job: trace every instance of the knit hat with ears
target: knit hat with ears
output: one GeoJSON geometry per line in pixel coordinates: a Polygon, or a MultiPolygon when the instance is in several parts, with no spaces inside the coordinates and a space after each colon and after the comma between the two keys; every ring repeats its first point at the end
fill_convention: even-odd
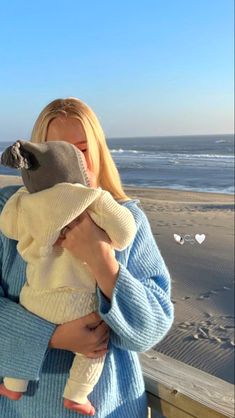
{"type": "Polygon", "coordinates": [[[71,144],[63,141],[52,141],[40,143],[33,143],[25,141],[17,141],[3,152],[1,156],[1,165],[20,169],[23,181],[26,188],[30,193],[38,192],[50,188],[59,183],[79,183],[88,187],[90,186],[84,162],[84,157],[81,151],[71,144]]]}

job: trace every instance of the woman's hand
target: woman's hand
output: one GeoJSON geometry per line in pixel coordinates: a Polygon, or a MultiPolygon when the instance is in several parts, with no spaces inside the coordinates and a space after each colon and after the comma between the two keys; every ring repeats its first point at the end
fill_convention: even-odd
{"type": "Polygon", "coordinates": [[[119,264],[115,258],[110,244],[111,242],[106,232],[96,225],[90,217],[88,213],[84,212],[75,220],[68,225],[64,236],[59,238],[55,244],[67,249],[75,257],[79,258],[81,262],[86,263],[101,290],[107,298],[111,299],[114,286],[116,282],[119,270],[119,264]]]}
{"type": "Polygon", "coordinates": [[[66,350],[83,354],[90,358],[97,358],[102,356],[108,352],[107,348],[109,337],[109,328],[107,324],[103,322],[97,313],[94,312],[81,318],[58,326],[53,334],[49,343],[49,348],[53,348],[66,350]]]}

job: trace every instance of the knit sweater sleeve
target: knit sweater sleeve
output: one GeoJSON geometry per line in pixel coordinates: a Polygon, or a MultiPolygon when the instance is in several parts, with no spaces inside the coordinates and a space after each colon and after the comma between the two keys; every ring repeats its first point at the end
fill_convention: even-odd
{"type": "MultiPolygon", "coordinates": [[[[9,376],[17,378],[24,378],[30,380],[37,380],[47,351],[49,341],[55,329],[55,325],[40,318],[24,309],[21,305],[16,302],[16,298],[9,296],[8,288],[11,284],[9,278],[13,267],[9,265],[9,260],[14,259],[13,255],[17,253],[14,241],[8,239],[0,235],[0,328],[0,376],[9,376]]],[[[6,201],[15,189],[12,187],[7,187],[1,190],[0,197],[0,210],[6,201]]],[[[20,260],[16,266],[20,267],[20,260]]],[[[18,270],[15,275],[17,279],[18,270]]]]}
{"type": "Polygon", "coordinates": [[[104,321],[109,325],[112,331],[110,337],[113,344],[120,348],[139,352],[148,350],[162,340],[171,327],[173,320],[173,305],[170,299],[171,286],[170,279],[170,275],[156,242],[153,236],[149,222],[144,212],[137,205],[129,206],[135,218],[137,228],[137,232],[134,240],[132,244],[129,248],[128,260],[126,266],[119,262],[120,267],[118,277],[113,291],[112,300],[109,302],[98,287],[97,291],[99,302],[99,312],[104,321]]]}
{"type": "Polygon", "coordinates": [[[101,228],[105,230],[111,240],[113,248],[114,248],[120,251],[126,248],[133,241],[136,231],[136,227],[134,217],[129,209],[119,204],[112,196],[109,192],[102,190],[101,196],[89,207],[94,209],[93,211],[89,211],[91,217],[96,224],[101,228]]]}

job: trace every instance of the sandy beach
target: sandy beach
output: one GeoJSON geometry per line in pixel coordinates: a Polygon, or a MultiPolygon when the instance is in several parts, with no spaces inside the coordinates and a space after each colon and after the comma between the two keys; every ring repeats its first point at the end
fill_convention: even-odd
{"type": "Polygon", "coordinates": [[[156,350],[234,384],[234,299],[233,295],[234,279],[234,197],[222,194],[177,191],[166,189],[141,189],[125,188],[131,197],[138,198],[150,222],[154,236],[171,274],[172,280],[172,299],[175,309],[175,319],[173,327],[164,340],[155,347],[156,350]],[[186,239],[182,245],[175,241],[174,233],[186,239]],[[196,234],[205,236],[204,240],[200,245],[195,238],[196,234]]]}
{"type": "MultiPolygon", "coordinates": [[[[234,197],[230,195],[194,192],[179,191],[167,189],[143,189],[126,187],[125,190],[130,197],[140,200],[140,205],[148,217],[157,243],[170,272],[172,279],[172,299],[175,309],[175,319],[173,327],[163,341],[156,346],[156,350],[234,384],[234,362],[233,358],[234,346],[234,300],[233,296],[234,276],[234,197]],[[174,233],[185,240],[182,245],[174,239],[174,233]]],[[[0,176],[0,187],[10,184],[20,183],[20,179],[13,176],[0,176]]]]}

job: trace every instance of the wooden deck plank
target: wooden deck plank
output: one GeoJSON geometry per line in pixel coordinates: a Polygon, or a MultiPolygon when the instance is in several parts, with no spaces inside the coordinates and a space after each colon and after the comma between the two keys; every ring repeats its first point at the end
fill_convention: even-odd
{"type": "MultiPolygon", "coordinates": [[[[183,418],[183,413],[188,414],[189,417],[200,418],[223,418],[227,417],[234,418],[234,386],[226,382],[200,370],[152,350],[146,353],[139,354],[145,380],[146,390],[151,394],[150,399],[156,398],[156,407],[158,411],[166,413],[166,408],[169,414],[172,408],[181,412],[183,418]],[[167,404],[171,404],[170,408],[167,404]],[[165,411],[162,410],[165,406],[165,411]]],[[[176,412],[172,415],[166,415],[167,418],[176,417],[176,412]]]]}
{"type": "Polygon", "coordinates": [[[163,418],[167,417],[172,418],[194,418],[192,415],[185,412],[180,409],[176,408],[175,405],[170,404],[170,403],[158,398],[157,397],[153,395],[148,393],[148,397],[149,405],[151,405],[149,418],[163,418]]]}

